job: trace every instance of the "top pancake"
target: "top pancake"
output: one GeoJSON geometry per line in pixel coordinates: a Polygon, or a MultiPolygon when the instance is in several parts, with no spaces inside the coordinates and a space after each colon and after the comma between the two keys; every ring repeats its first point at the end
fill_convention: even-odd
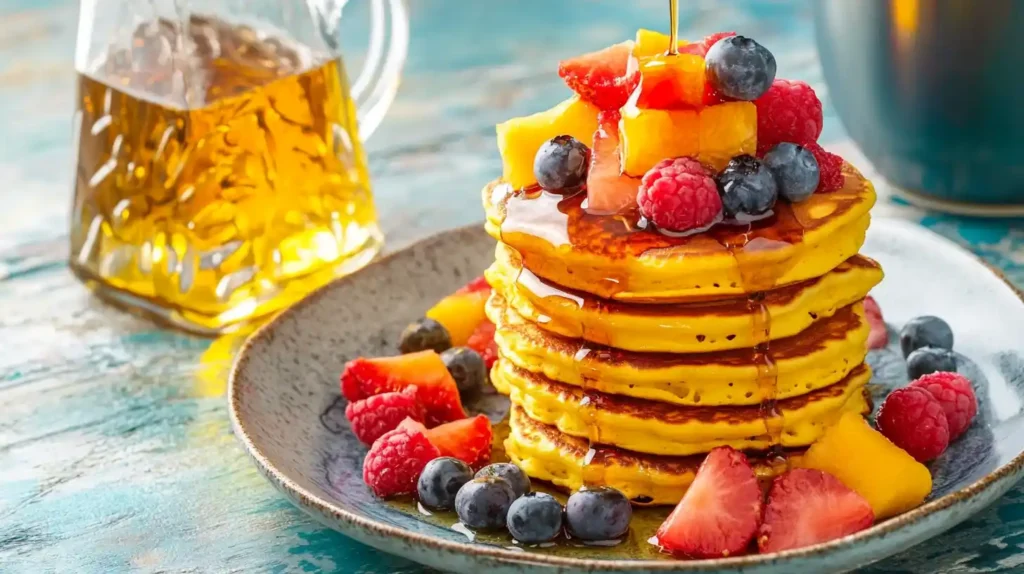
{"type": "Polygon", "coordinates": [[[794,204],[779,200],[771,217],[746,225],[717,225],[709,231],[683,237],[637,228],[642,222],[638,212],[614,216],[588,214],[584,207],[585,193],[567,198],[546,193],[518,193],[499,180],[488,184],[482,192],[489,233],[520,254],[523,266],[541,278],[569,288],[616,300],[643,302],[689,301],[750,294],[824,275],[859,251],[870,221],[869,211],[876,199],[872,184],[848,163],[843,167],[845,186],[836,192],[814,194],[806,201],[794,204]]]}

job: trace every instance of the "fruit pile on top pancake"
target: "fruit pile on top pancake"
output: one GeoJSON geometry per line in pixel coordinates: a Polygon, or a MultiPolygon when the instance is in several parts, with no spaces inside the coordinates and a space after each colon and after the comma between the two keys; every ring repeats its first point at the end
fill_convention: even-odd
{"type": "MultiPolygon", "coordinates": [[[[507,453],[531,475],[574,490],[584,486],[611,485],[639,503],[675,504],[691,478],[694,462],[719,445],[751,452],[766,460],[785,451],[794,459],[845,413],[865,414],[871,409],[863,388],[871,376],[865,362],[868,327],[862,300],[883,275],[878,264],[859,254],[875,199],[873,187],[856,170],[816,144],[822,125],[821,104],[807,83],[775,79],[775,57],[755,40],[720,33],[667,54],[669,37],[641,29],[636,39],[560,63],[559,72],[575,95],[548,111],[507,121],[497,127],[504,174],[482,190],[488,232],[498,240],[495,262],[485,274],[493,290],[485,312],[494,325],[498,358],[490,379],[514,403],[507,453]]],[[[758,468],[771,475],[787,466],[767,463],[758,468]]]]}

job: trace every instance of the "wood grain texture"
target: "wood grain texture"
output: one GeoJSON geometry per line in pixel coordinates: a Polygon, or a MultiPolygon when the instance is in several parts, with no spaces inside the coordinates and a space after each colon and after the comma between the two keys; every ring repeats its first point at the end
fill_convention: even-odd
{"type": "MultiPolygon", "coordinates": [[[[0,213],[0,572],[238,571],[251,572],[425,572],[422,568],[355,543],[305,518],[259,477],[231,436],[224,403],[225,372],[240,339],[205,340],[163,330],[97,302],[66,270],[64,242],[72,170],[69,122],[73,96],[73,52],[77,3],[72,0],[7,0],[0,5],[0,193],[4,208],[0,213]]],[[[501,170],[492,134],[495,122],[548,107],[567,94],[554,72],[558,58],[619,41],[640,27],[664,28],[664,0],[500,0],[412,0],[412,48],[402,89],[391,113],[368,145],[378,205],[391,249],[435,231],[480,220],[478,188],[501,170]]],[[[1015,572],[1024,567],[1024,489],[1018,487],[997,505],[945,535],[867,570],[871,572],[1015,572]]],[[[725,2],[683,1],[681,26],[684,37],[732,28],[757,38],[776,52],[781,76],[808,80],[826,97],[814,51],[809,9],[805,2],[738,0],[725,2]]],[[[924,213],[888,199],[878,211],[919,221],[971,248],[1024,286],[1024,232],[1016,223],[956,219],[924,213]]],[[[343,42],[355,62],[360,51],[364,3],[352,2],[345,16],[353,21],[343,42]]],[[[825,138],[850,158],[857,157],[827,105],[825,138]]]]}

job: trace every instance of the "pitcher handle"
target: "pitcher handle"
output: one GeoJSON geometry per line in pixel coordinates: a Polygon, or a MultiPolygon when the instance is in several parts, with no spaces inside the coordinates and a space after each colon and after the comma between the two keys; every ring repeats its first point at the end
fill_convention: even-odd
{"type": "Polygon", "coordinates": [[[366,141],[378,127],[395,97],[408,50],[409,34],[409,22],[405,0],[371,0],[371,28],[366,60],[352,87],[352,97],[356,104],[360,139],[366,141]],[[387,42],[387,50],[384,54],[384,43],[387,42]]]}

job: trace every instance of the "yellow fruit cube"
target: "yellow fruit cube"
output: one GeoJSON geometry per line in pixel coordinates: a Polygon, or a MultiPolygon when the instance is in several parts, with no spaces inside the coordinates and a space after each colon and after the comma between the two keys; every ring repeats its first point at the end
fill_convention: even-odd
{"type": "Polygon", "coordinates": [[[449,333],[453,346],[464,346],[478,325],[486,319],[485,312],[485,303],[490,294],[489,290],[453,294],[443,299],[426,312],[426,316],[437,321],[443,325],[449,333]]]}
{"type": "Polygon", "coordinates": [[[641,77],[640,92],[637,96],[636,106],[640,108],[666,109],[695,108],[702,106],[705,89],[705,63],[703,57],[687,54],[680,54],[671,56],[662,55],[639,59],[639,66],[641,77]]]}
{"type": "Polygon", "coordinates": [[[570,135],[591,148],[593,135],[597,128],[597,115],[599,110],[593,105],[582,100],[577,95],[548,110],[528,116],[511,119],[496,126],[498,147],[503,161],[503,178],[517,190],[536,183],[533,171],[534,160],[536,153],[543,143],[559,135],[570,135]]]}
{"type": "Polygon", "coordinates": [[[863,417],[855,413],[846,413],[816,441],[796,464],[802,467],[816,469],[832,474],[849,487],[864,497],[872,506],[876,520],[888,518],[919,506],[931,491],[932,485],[931,475],[927,468],[871,427],[863,417]]]}
{"type": "Polygon", "coordinates": [[[700,112],[699,160],[703,163],[712,166],[717,170],[724,168],[732,157],[743,154],[753,155],[756,151],[757,141],[757,110],[753,102],[729,102],[703,108],[700,112]]]}
{"type": "Polygon", "coordinates": [[[687,156],[696,157],[698,153],[700,140],[700,124],[699,115],[696,110],[669,110],[639,109],[633,106],[628,106],[622,110],[619,129],[621,150],[622,168],[627,175],[638,177],[642,176],[654,165],[665,159],[687,156]]]}
{"type": "MultiPolygon", "coordinates": [[[[639,29],[636,34],[636,38],[633,50],[633,55],[638,58],[647,57],[663,54],[667,52],[670,44],[670,37],[662,33],[646,29],[639,29]]],[[[677,45],[681,48],[689,43],[686,40],[679,40],[677,45]]]]}

